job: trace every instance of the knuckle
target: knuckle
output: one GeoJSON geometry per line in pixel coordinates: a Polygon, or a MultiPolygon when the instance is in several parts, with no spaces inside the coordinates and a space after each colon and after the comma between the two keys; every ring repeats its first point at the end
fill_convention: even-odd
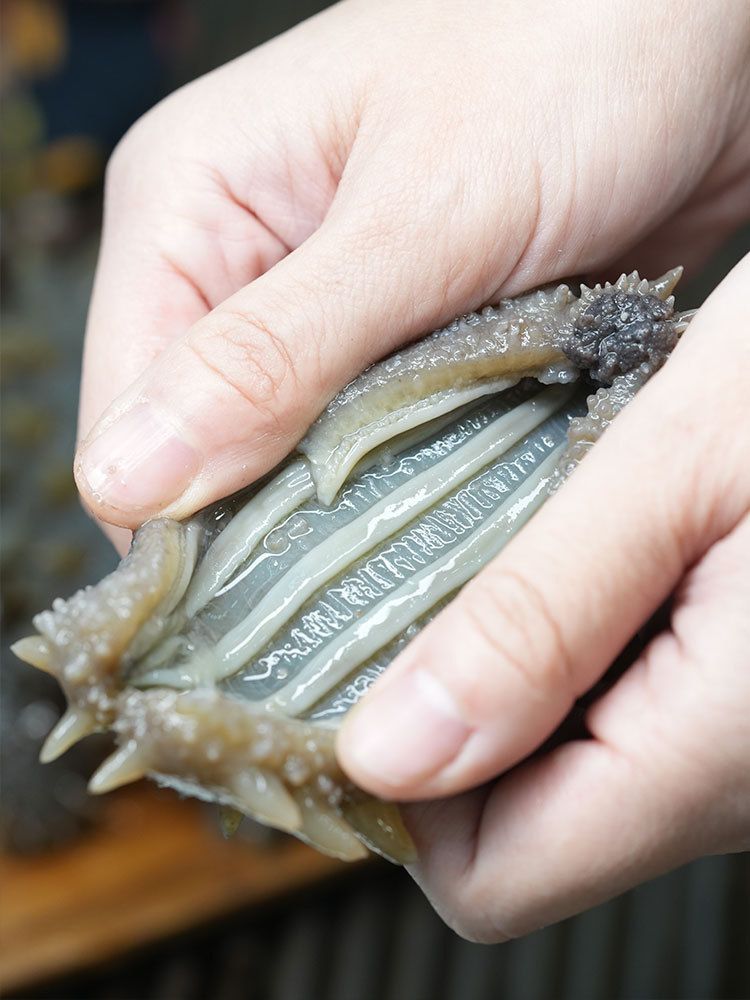
{"type": "Polygon", "coordinates": [[[112,152],[106,165],[104,181],[105,197],[107,202],[120,198],[127,185],[127,178],[131,168],[132,159],[131,155],[132,141],[131,132],[128,132],[117,144],[112,152]]]}
{"type": "Polygon", "coordinates": [[[175,159],[175,147],[173,143],[165,143],[164,136],[174,134],[174,123],[180,118],[180,106],[185,102],[178,90],[157,104],[133,123],[117,143],[108,160],[105,170],[105,197],[109,201],[117,197],[128,197],[132,202],[140,203],[157,189],[161,197],[175,192],[172,169],[168,169],[167,160],[175,159]]]}
{"type": "Polygon", "coordinates": [[[493,944],[508,941],[510,936],[495,930],[493,924],[482,920],[475,911],[466,907],[457,915],[447,921],[453,931],[468,942],[476,944],[493,944]]]}
{"type": "Polygon", "coordinates": [[[444,921],[457,935],[470,942],[480,944],[491,944],[509,941],[517,935],[499,923],[497,913],[496,884],[494,880],[488,885],[470,877],[461,884],[452,889],[448,894],[448,899],[444,907],[437,903],[436,908],[444,921]]]}
{"type": "Polygon", "coordinates": [[[269,429],[277,430],[280,409],[286,408],[297,395],[297,377],[294,359],[283,338],[258,318],[235,313],[224,309],[214,312],[210,330],[196,332],[188,336],[186,343],[201,365],[219,379],[224,391],[228,391],[239,399],[243,406],[249,406],[269,429]]]}
{"type": "Polygon", "coordinates": [[[474,581],[465,608],[472,626],[480,637],[492,659],[509,668],[532,694],[544,698],[552,691],[572,692],[573,686],[573,660],[566,643],[562,626],[540,587],[525,572],[492,564],[487,570],[474,581]]]}
{"type": "Polygon", "coordinates": [[[106,179],[117,181],[132,174],[137,168],[137,162],[138,155],[148,148],[152,140],[150,122],[159,112],[159,105],[135,121],[122,136],[116,144],[108,160],[106,171],[106,179]]]}
{"type": "Polygon", "coordinates": [[[104,182],[104,190],[105,206],[120,205],[136,206],[144,200],[144,177],[147,173],[147,162],[155,158],[159,145],[154,143],[148,121],[149,114],[134,123],[117,144],[111,154],[105,167],[104,182]]]}
{"type": "Polygon", "coordinates": [[[502,898],[497,895],[497,880],[500,873],[495,855],[488,856],[485,848],[475,852],[471,862],[466,866],[460,883],[449,891],[450,905],[446,919],[457,933],[468,940],[484,944],[508,942],[524,936],[538,929],[545,921],[545,908],[549,905],[550,897],[548,890],[543,890],[541,896],[528,886],[523,894],[502,898]]]}

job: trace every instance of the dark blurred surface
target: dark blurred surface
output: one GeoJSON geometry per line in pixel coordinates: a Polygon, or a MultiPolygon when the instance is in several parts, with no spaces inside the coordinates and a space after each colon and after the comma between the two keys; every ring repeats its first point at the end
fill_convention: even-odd
{"type": "Polygon", "coordinates": [[[471,944],[457,937],[442,923],[404,872],[382,863],[260,910],[236,913],[228,920],[79,977],[18,995],[18,1000],[249,1000],[599,1000],[740,1000],[750,995],[747,924],[750,865],[746,858],[707,858],[682,871],[668,875],[589,912],[509,944],[491,946],[471,944]]]}
{"type": "MultiPolygon", "coordinates": [[[[36,760],[41,742],[63,706],[56,684],[6,653],[8,644],[29,631],[30,617],[54,599],[100,577],[116,563],[112,549],[78,506],[71,471],[82,336],[97,250],[102,172],[108,153],[129,124],[173,87],[278,33],[325,5],[311,0],[286,0],[273,5],[231,0],[94,1],[7,0],[2,9],[2,254],[2,455],[0,465],[3,642],[2,655],[0,840],[14,851],[35,852],[75,837],[86,823],[96,822],[96,803],[85,794],[86,779],[105,750],[107,738],[93,739],[43,769],[36,760]]],[[[750,996],[750,858],[708,858],[583,916],[510,945],[487,948],[465,944],[442,925],[403,872],[385,867],[355,873],[321,893],[284,900],[268,910],[243,912],[229,921],[78,977],[23,993],[25,997],[193,999],[197,998],[424,998],[733,997],[750,996]]],[[[750,245],[750,234],[745,230],[679,298],[682,306],[697,304],[750,245]]]]}

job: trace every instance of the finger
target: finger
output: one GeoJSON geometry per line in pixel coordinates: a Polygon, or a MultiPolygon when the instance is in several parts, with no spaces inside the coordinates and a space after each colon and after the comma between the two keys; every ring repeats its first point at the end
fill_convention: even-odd
{"type": "MultiPolygon", "coordinates": [[[[507,239],[481,258],[483,264],[452,279],[452,301],[447,306],[442,275],[455,252],[476,244],[476,219],[455,213],[437,239],[431,235],[437,206],[445,196],[441,178],[433,189],[428,185],[397,183],[383,159],[383,142],[370,138],[368,147],[351,160],[325,223],[293,252],[198,321],[185,334],[166,347],[141,376],[110,408],[81,446],[75,468],[81,494],[103,519],[131,528],[159,511],[181,518],[216,498],[233,492],[265,472],[289,451],[332,396],[374,359],[454,314],[456,301],[479,303],[518,259],[533,227],[533,200],[518,199],[519,209],[506,212],[507,239]]],[[[404,141],[397,134],[388,140],[398,148],[404,141]]]]}
{"type": "Polygon", "coordinates": [[[685,582],[672,619],[673,631],[657,638],[628,673],[589,711],[587,721],[595,739],[567,744],[545,757],[524,764],[493,787],[446,801],[412,806],[405,813],[420,859],[413,872],[440,913],[463,935],[486,941],[514,937],[586,909],[635,885],[702,855],[750,848],[750,729],[746,726],[750,702],[750,679],[746,671],[750,626],[747,610],[750,605],[750,519],[749,515],[730,535],[715,545],[685,582]]]}
{"type": "MultiPolygon", "coordinates": [[[[131,130],[115,151],[107,170],[103,235],[87,327],[78,436],[84,438],[108,404],[134,381],[163,349],[236,289],[255,279],[289,251],[285,239],[297,235],[291,222],[283,233],[276,232],[273,212],[266,222],[257,200],[243,199],[233,190],[239,185],[229,169],[221,171],[205,162],[205,148],[211,149],[227,134],[233,134],[232,113],[237,110],[221,95],[230,68],[223,68],[215,78],[197,82],[155,108],[131,130]],[[210,120],[201,121],[198,109],[210,104],[214,112],[210,120]],[[204,147],[193,149],[196,131],[204,147]],[[180,128],[187,114],[192,127],[180,128]],[[182,141],[168,139],[178,133],[182,141]],[[196,100],[194,89],[204,96],[196,100]]],[[[251,145],[244,153],[258,182],[263,180],[263,169],[251,163],[261,152],[251,145]]],[[[283,203],[281,195],[271,184],[267,196],[283,203]]],[[[320,205],[320,220],[327,206],[320,205]]]]}
{"type": "MultiPolygon", "coordinates": [[[[218,276],[198,267],[200,282],[189,275],[195,269],[181,259],[172,244],[173,221],[167,217],[162,205],[150,212],[147,222],[140,219],[139,211],[116,211],[116,205],[110,202],[110,214],[117,217],[105,223],[103,241],[88,319],[82,378],[79,436],[84,438],[107,405],[132,383],[164,348],[209,311],[218,276]]],[[[243,221],[245,244],[252,265],[248,263],[246,281],[257,277],[251,267],[269,266],[287,250],[280,248],[274,256],[267,232],[257,220],[247,217],[243,221]]],[[[221,257],[213,241],[197,231],[190,236],[182,233],[179,240],[197,245],[207,244],[206,251],[221,257]]],[[[232,205],[225,214],[240,215],[241,209],[232,205]]]]}
{"type": "MultiPolygon", "coordinates": [[[[79,441],[87,437],[96,420],[118,395],[134,382],[163,350],[209,312],[214,287],[223,284],[220,275],[213,275],[204,267],[200,284],[190,276],[190,268],[169,245],[168,235],[172,221],[165,218],[162,205],[150,212],[147,224],[139,219],[139,212],[115,212],[116,220],[105,226],[103,243],[88,320],[79,409],[79,441]]],[[[257,276],[253,269],[269,266],[287,250],[278,246],[260,221],[230,201],[223,214],[216,208],[216,217],[235,216],[233,230],[243,229],[247,260],[247,281],[257,276]]],[[[105,530],[120,553],[126,550],[129,532],[111,525],[105,530]]],[[[221,260],[215,241],[198,232],[182,239],[196,246],[202,245],[221,260]]],[[[82,491],[83,501],[97,517],[107,520],[107,510],[82,491]]],[[[232,228],[224,218],[224,230],[232,228]]]]}
{"type": "Polygon", "coordinates": [[[169,345],[226,298],[261,275],[318,228],[330,206],[355,126],[336,120],[329,97],[330,77],[309,72],[294,55],[301,42],[293,31],[176,92],[141,119],[118,146],[107,170],[103,237],[87,329],[78,437],[83,441],[108,405],[143,373],[150,363],[169,345]],[[274,90],[274,102],[267,100],[267,89],[285,61],[292,67],[274,90]]]}
{"type": "Polygon", "coordinates": [[[339,759],[353,779],[379,795],[404,799],[448,795],[485,781],[525,757],[549,735],[579,696],[601,675],[628,640],[670,592],[687,567],[739,518],[750,484],[737,474],[748,467],[742,433],[744,405],[739,382],[722,377],[728,360],[741,365],[750,360],[750,337],[736,328],[750,267],[749,256],[706,304],[672,359],[616,421],[573,477],[508,546],[404,652],[345,721],[339,740],[339,759]]]}

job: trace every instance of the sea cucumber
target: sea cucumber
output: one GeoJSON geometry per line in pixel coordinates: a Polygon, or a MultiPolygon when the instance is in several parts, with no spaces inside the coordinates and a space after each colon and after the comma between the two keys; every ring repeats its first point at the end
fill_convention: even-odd
{"type": "Polygon", "coordinates": [[[334,398],[290,457],[259,483],[209,507],[182,523],[158,517],[137,530],[129,555],[109,577],[34,617],[37,632],[14,646],[18,656],[58,677],[70,706],[45,743],[41,759],[52,760],[87,733],[111,728],[120,746],[91,779],[92,792],[103,792],[143,776],[221,805],[227,831],[245,814],[291,832],[339,858],[355,859],[371,847],[393,860],[407,863],[415,852],[396,805],[374,799],[353,784],[339,768],[335,754],[336,726],[400,650],[510,538],[572,471],[613,418],[665,361],[692,315],[675,312],[671,293],[681,274],[677,268],[652,283],[634,274],[575,293],[566,285],[537,290],[466,316],[369,368],[334,398]]]}

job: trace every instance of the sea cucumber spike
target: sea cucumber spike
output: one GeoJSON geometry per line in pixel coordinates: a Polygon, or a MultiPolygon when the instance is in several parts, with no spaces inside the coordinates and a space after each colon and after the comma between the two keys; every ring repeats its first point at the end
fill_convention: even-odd
{"type": "Polygon", "coordinates": [[[623,274],[621,277],[622,283],[622,291],[629,293],[636,293],[641,280],[639,272],[635,270],[627,274],[623,274]]]}
{"type": "Polygon", "coordinates": [[[155,519],[144,524],[135,535],[130,551],[118,568],[93,587],[80,591],[67,600],[55,600],[52,609],[34,616],[34,624],[49,649],[49,669],[57,676],[70,702],[95,711],[98,723],[105,728],[113,720],[114,698],[121,685],[119,674],[126,653],[133,653],[133,643],[137,641],[142,654],[149,644],[157,639],[174,600],[175,587],[187,582],[185,575],[186,549],[195,547],[196,534],[180,523],[165,519],[155,519]]]}
{"type": "Polygon", "coordinates": [[[259,820],[286,831],[298,831],[302,825],[302,817],[299,807],[280,779],[264,768],[249,766],[231,778],[228,784],[228,789],[236,803],[241,809],[259,820]]]}
{"type": "Polygon", "coordinates": [[[229,839],[234,836],[245,817],[242,812],[233,807],[225,805],[219,805],[218,809],[219,817],[219,825],[222,835],[225,839],[229,839]]]}
{"type": "Polygon", "coordinates": [[[373,850],[390,861],[404,865],[412,863],[416,860],[416,849],[411,837],[405,827],[397,804],[371,799],[342,803],[341,810],[343,816],[351,825],[359,837],[373,850]]]}
{"type": "Polygon", "coordinates": [[[636,290],[639,294],[644,295],[649,294],[651,286],[648,279],[644,278],[639,283],[636,290]]]}
{"type": "Polygon", "coordinates": [[[313,846],[325,853],[346,861],[353,861],[365,858],[369,852],[347,821],[318,799],[301,788],[292,792],[300,808],[302,819],[301,835],[313,846]]]}
{"type": "Polygon", "coordinates": [[[679,282],[683,274],[684,269],[681,265],[671,269],[658,278],[650,282],[648,292],[652,295],[665,300],[670,296],[679,282]]]}
{"type": "Polygon", "coordinates": [[[102,794],[113,790],[121,786],[138,780],[145,776],[150,768],[150,764],[134,739],[130,739],[113,754],[104,761],[89,781],[88,789],[91,794],[102,794]]]}
{"type": "Polygon", "coordinates": [[[55,676],[51,664],[50,647],[48,642],[39,635],[25,637],[17,641],[10,647],[12,652],[20,659],[40,670],[55,676]]]}
{"type": "Polygon", "coordinates": [[[691,321],[697,313],[698,309],[694,309],[690,310],[685,310],[680,313],[678,318],[675,322],[675,329],[678,335],[681,335],[687,328],[691,321]]]}
{"type": "Polygon", "coordinates": [[[48,763],[54,761],[80,740],[100,729],[93,714],[77,706],[70,706],[49,734],[42,748],[39,759],[43,763],[48,763]]]}

